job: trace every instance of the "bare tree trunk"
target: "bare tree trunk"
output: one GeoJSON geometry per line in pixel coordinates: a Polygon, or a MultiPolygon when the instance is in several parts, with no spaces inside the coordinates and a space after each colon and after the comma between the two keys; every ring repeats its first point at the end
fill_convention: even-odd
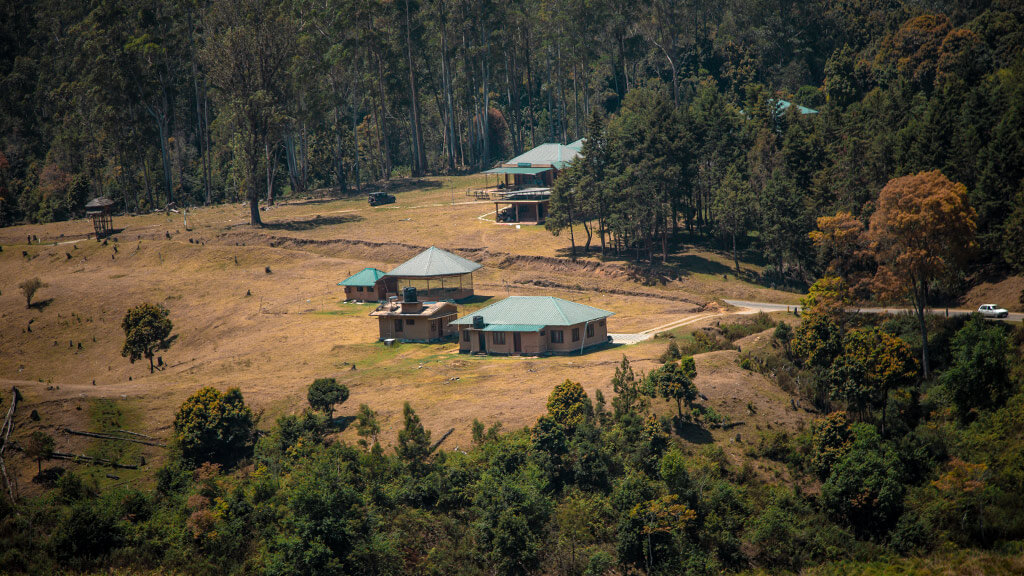
{"type": "Polygon", "coordinates": [[[561,49],[560,44],[556,44],[556,72],[558,79],[560,106],[559,104],[559,117],[560,137],[559,142],[566,142],[567,138],[567,120],[564,78],[564,74],[562,66],[561,49]]]}
{"type": "Polygon", "coordinates": [[[166,201],[169,205],[173,200],[173,188],[171,164],[169,152],[167,146],[167,133],[168,127],[164,110],[157,110],[147,106],[147,109],[152,117],[156,120],[160,142],[160,146],[163,175],[163,179],[166,195],[166,201]]]}
{"type": "Polygon", "coordinates": [[[573,224],[573,216],[571,202],[568,207],[569,209],[569,213],[568,224],[570,233],[571,247],[571,259],[575,261],[576,259],[576,246],[574,237],[573,224]]]}
{"type": "Polygon", "coordinates": [[[358,106],[351,106],[352,116],[352,126],[354,142],[354,174],[356,181],[356,189],[358,193],[362,191],[361,185],[360,154],[360,149],[358,127],[358,106]]]}
{"type": "Polygon", "coordinates": [[[481,80],[482,92],[481,130],[482,148],[481,169],[490,163],[490,149],[489,120],[488,116],[489,110],[489,90],[488,86],[489,74],[488,62],[489,58],[489,34],[487,28],[486,23],[481,23],[481,72],[482,76],[481,80]]]}
{"type": "Polygon", "coordinates": [[[553,96],[551,86],[551,55],[550,48],[547,52],[547,76],[548,80],[547,85],[547,106],[549,127],[550,129],[551,141],[553,142],[557,140],[553,109],[553,96]]]}
{"type": "Polygon", "coordinates": [[[148,160],[143,153],[143,171],[147,197],[147,203],[150,210],[154,207],[154,201],[152,191],[152,186],[149,174],[149,169],[148,160]]]}
{"type": "Polygon", "coordinates": [[[447,134],[447,146],[448,166],[450,173],[455,171],[456,135],[451,77],[447,38],[447,18],[444,9],[444,2],[440,2],[440,21],[442,81],[446,111],[445,126],[447,134]]]}
{"type": "Polygon", "coordinates": [[[389,181],[391,172],[391,157],[386,126],[385,93],[383,85],[383,65],[380,53],[376,54],[378,72],[377,77],[378,90],[380,114],[378,118],[378,125],[382,150],[382,178],[389,181]]]}
{"type": "Polygon", "coordinates": [[[516,155],[519,155],[520,146],[518,140],[518,131],[517,126],[518,122],[513,101],[512,78],[510,72],[511,62],[507,48],[504,52],[505,60],[505,65],[504,69],[507,101],[507,108],[509,112],[510,128],[510,133],[513,149],[516,155]]]}
{"type": "Polygon", "coordinates": [[[527,108],[529,115],[530,143],[531,147],[537,146],[535,133],[536,123],[533,107],[534,83],[533,85],[532,62],[530,44],[529,29],[524,30],[524,48],[526,60],[527,96],[527,108]]]}
{"type": "Polygon", "coordinates": [[[338,105],[335,105],[333,110],[334,116],[334,126],[336,149],[335,169],[336,173],[336,185],[338,190],[338,194],[341,195],[345,193],[347,186],[346,172],[344,162],[342,131],[342,116],[338,105]]]}
{"type": "Polygon", "coordinates": [[[413,156],[411,170],[412,176],[417,177],[422,176],[426,169],[426,160],[420,123],[419,110],[419,102],[415,76],[411,40],[411,20],[409,0],[405,0],[406,47],[409,78],[409,86],[411,102],[411,127],[410,134],[412,142],[412,152],[413,156]]]}
{"type": "Polygon", "coordinates": [[[740,267],[738,262],[738,258],[736,238],[736,233],[734,229],[731,234],[732,238],[732,253],[734,261],[735,270],[738,275],[740,272],[740,267]]]}
{"type": "Polygon", "coordinates": [[[209,157],[207,153],[203,110],[201,85],[193,42],[194,31],[191,10],[186,10],[187,21],[189,30],[189,41],[188,41],[195,96],[196,120],[197,138],[199,151],[202,161],[203,181],[205,196],[204,205],[211,205],[212,197],[211,185],[209,177],[209,157]]]}
{"type": "Polygon", "coordinates": [[[575,137],[573,140],[578,139],[581,134],[580,119],[580,103],[578,85],[578,75],[576,71],[576,66],[574,61],[573,70],[573,79],[574,109],[575,137]]]}
{"type": "Polygon", "coordinates": [[[930,367],[927,334],[927,324],[925,318],[925,309],[927,306],[927,284],[924,282],[916,282],[913,291],[913,298],[918,318],[920,331],[922,339],[922,368],[923,376],[926,380],[930,374],[930,367]]]}

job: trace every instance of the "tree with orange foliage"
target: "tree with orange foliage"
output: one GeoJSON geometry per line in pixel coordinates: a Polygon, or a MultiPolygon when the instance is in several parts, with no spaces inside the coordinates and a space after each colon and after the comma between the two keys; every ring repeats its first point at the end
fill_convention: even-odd
{"type": "Polygon", "coordinates": [[[817,230],[811,232],[809,236],[818,251],[818,261],[826,266],[826,276],[838,276],[845,280],[851,291],[855,290],[872,271],[873,265],[871,254],[866,250],[865,226],[863,222],[848,211],[841,211],[833,216],[825,216],[817,218],[817,230]]]}
{"type": "Polygon", "coordinates": [[[966,186],[952,182],[938,170],[892,179],[880,192],[876,210],[871,217],[867,237],[878,266],[872,282],[873,291],[883,298],[910,298],[916,310],[922,338],[922,367],[924,376],[928,378],[929,366],[927,331],[924,314],[931,285],[958,264],[972,246],[976,225],[976,213],[968,203],[966,186]]]}
{"type": "Polygon", "coordinates": [[[876,58],[876,65],[882,66],[886,64],[893,65],[897,74],[929,90],[933,85],[942,43],[952,28],[950,20],[944,13],[925,13],[909,19],[894,33],[883,44],[876,58]]]}

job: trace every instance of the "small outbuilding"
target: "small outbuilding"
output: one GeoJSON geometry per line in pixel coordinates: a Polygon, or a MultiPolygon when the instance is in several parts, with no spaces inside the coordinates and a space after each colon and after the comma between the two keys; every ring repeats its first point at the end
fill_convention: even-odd
{"type": "Polygon", "coordinates": [[[602,344],[608,341],[606,320],[612,312],[554,297],[526,296],[512,296],[452,322],[453,328],[459,330],[459,349],[461,353],[515,355],[568,354],[579,353],[588,348],[602,344]]]}
{"type": "Polygon", "coordinates": [[[392,339],[407,342],[437,342],[455,334],[455,328],[450,324],[457,318],[457,306],[450,302],[423,302],[418,300],[416,288],[406,288],[400,302],[397,297],[392,297],[378,306],[370,315],[377,318],[379,322],[379,339],[383,341],[392,339]]]}
{"type": "Polygon", "coordinates": [[[383,288],[379,281],[386,273],[376,268],[368,267],[338,283],[338,285],[344,287],[345,295],[345,299],[364,302],[369,301],[381,301],[385,299],[383,288]]]}
{"type": "Polygon", "coordinates": [[[405,288],[413,287],[421,299],[429,301],[458,300],[473,296],[473,272],[481,267],[481,265],[447,251],[432,246],[390,271],[378,281],[382,286],[383,293],[389,296],[403,294],[405,288]]]}
{"type": "Polygon", "coordinates": [[[113,200],[105,197],[99,197],[89,201],[85,206],[86,215],[92,219],[97,240],[98,240],[113,233],[113,225],[111,211],[114,204],[113,200]]]}

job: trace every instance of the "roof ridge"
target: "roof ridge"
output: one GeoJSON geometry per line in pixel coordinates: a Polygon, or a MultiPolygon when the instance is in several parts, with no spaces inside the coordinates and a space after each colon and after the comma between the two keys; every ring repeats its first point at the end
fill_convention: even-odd
{"type": "Polygon", "coordinates": [[[563,299],[552,296],[546,296],[551,302],[557,312],[562,318],[563,321],[567,323],[569,322],[569,320],[561,306],[559,301],[566,301],[563,299]]]}

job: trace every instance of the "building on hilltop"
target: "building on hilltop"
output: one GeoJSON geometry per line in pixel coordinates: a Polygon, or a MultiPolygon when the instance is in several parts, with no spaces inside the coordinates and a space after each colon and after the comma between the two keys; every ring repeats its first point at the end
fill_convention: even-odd
{"type": "Polygon", "coordinates": [[[383,291],[383,286],[378,282],[386,273],[373,267],[368,267],[338,283],[339,286],[344,286],[345,300],[364,301],[379,301],[384,300],[386,296],[383,291]]]}
{"type": "Polygon", "coordinates": [[[474,190],[476,197],[492,199],[495,203],[496,221],[500,223],[514,223],[541,224],[546,220],[550,198],[550,189],[559,172],[580,156],[584,138],[567,145],[556,143],[545,143],[482,173],[496,176],[496,185],[474,190]]]}
{"type": "Polygon", "coordinates": [[[502,163],[497,167],[484,171],[483,174],[493,174],[504,177],[504,187],[508,189],[519,189],[543,187],[550,187],[559,172],[581,155],[582,142],[578,141],[568,145],[557,143],[544,143],[520,155],[502,163]]]}
{"type": "Polygon", "coordinates": [[[401,294],[406,287],[414,287],[421,298],[432,301],[465,299],[474,295],[473,280],[473,272],[481,267],[481,265],[441,249],[432,246],[390,271],[378,280],[379,290],[389,296],[401,294]]]}
{"type": "Polygon", "coordinates": [[[614,313],[554,297],[524,296],[512,296],[452,322],[452,327],[459,331],[460,352],[512,355],[571,354],[608,342],[606,319],[614,313]]]}
{"type": "Polygon", "coordinates": [[[393,339],[405,342],[437,342],[455,334],[455,328],[450,324],[457,318],[457,306],[450,302],[420,302],[415,288],[407,287],[400,302],[397,297],[391,297],[381,304],[369,315],[379,320],[379,340],[393,339]]]}

